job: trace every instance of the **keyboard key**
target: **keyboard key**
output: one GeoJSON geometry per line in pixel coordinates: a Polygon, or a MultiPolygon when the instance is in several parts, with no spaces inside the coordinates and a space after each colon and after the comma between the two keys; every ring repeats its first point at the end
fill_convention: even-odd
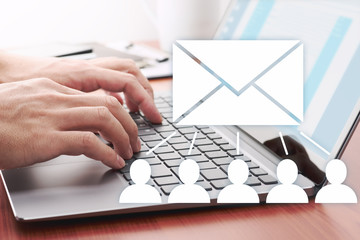
{"type": "Polygon", "coordinates": [[[204,128],[201,129],[201,131],[205,134],[209,134],[214,133],[216,132],[212,129],[208,127],[204,128]]]}
{"type": "Polygon", "coordinates": [[[201,152],[197,149],[195,148],[194,150],[193,148],[190,154],[188,152],[190,151],[186,150],[182,150],[178,151],[179,154],[184,157],[192,156],[201,155],[201,152]]]}
{"type": "Polygon", "coordinates": [[[250,172],[255,176],[267,175],[267,172],[264,170],[260,168],[253,168],[255,169],[250,169],[250,172]]]}
{"type": "Polygon", "coordinates": [[[164,96],[163,99],[167,102],[171,101],[169,102],[171,102],[172,100],[172,96],[164,96]]]}
{"type": "Polygon", "coordinates": [[[172,113],[172,108],[170,107],[166,108],[162,108],[158,109],[161,114],[166,113],[172,113]]]}
{"type": "Polygon", "coordinates": [[[217,139],[221,139],[222,138],[219,134],[215,133],[211,133],[213,134],[208,134],[207,137],[212,140],[217,139]]]}
{"type": "Polygon", "coordinates": [[[258,180],[259,179],[253,176],[250,177],[248,177],[247,182],[246,180],[245,184],[251,186],[256,186],[261,185],[261,182],[258,180]]]}
{"type": "Polygon", "coordinates": [[[155,103],[155,104],[158,109],[163,108],[168,108],[169,106],[169,104],[168,103],[164,101],[165,102],[155,103]]]}
{"type": "Polygon", "coordinates": [[[169,146],[165,147],[160,147],[155,150],[154,151],[155,154],[170,153],[174,152],[174,149],[173,149],[169,146]]]}
{"type": "Polygon", "coordinates": [[[141,159],[139,158],[143,159],[156,157],[155,156],[153,153],[147,154],[147,152],[137,152],[139,153],[135,153],[133,157],[135,159],[141,159]]]}
{"type": "Polygon", "coordinates": [[[158,124],[153,124],[151,125],[155,128],[165,126],[170,125],[168,121],[164,119],[163,119],[162,123],[158,124]]]}
{"type": "Polygon", "coordinates": [[[148,129],[142,129],[138,130],[138,136],[141,136],[152,135],[156,134],[155,130],[150,128],[148,129]]]}
{"type": "MultiPolygon", "coordinates": [[[[198,139],[206,139],[206,136],[202,133],[198,133],[196,137],[195,143],[198,139]]],[[[184,135],[186,139],[189,139],[187,140],[192,141],[194,133],[189,133],[184,135]]]]}
{"type": "Polygon", "coordinates": [[[242,155],[244,156],[236,156],[236,159],[240,159],[246,162],[250,162],[251,161],[249,157],[242,155]]]}
{"type": "Polygon", "coordinates": [[[160,103],[162,103],[166,101],[161,97],[156,97],[155,99],[154,97],[154,102],[155,104],[160,103]]]}
{"type": "Polygon", "coordinates": [[[150,129],[150,125],[146,123],[141,123],[143,124],[136,125],[138,126],[138,130],[146,129],[150,129]]]}
{"type": "Polygon", "coordinates": [[[229,157],[225,157],[223,158],[215,158],[212,160],[215,164],[219,166],[222,165],[231,164],[229,163],[235,159],[229,157]]]}
{"type": "MultiPolygon", "coordinates": [[[[150,142],[146,142],[146,144],[149,148],[153,148],[154,147],[162,141],[152,141],[150,142]]],[[[165,147],[169,145],[165,142],[159,147],[165,147]]]]}
{"type": "Polygon", "coordinates": [[[218,151],[219,150],[219,146],[212,144],[214,145],[207,145],[199,146],[198,149],[202,152],[218,151]]]}
{"type": "Polygon", "coordinates": [[[141,138],[144,142],[157,141],[162,140],[162,139],[159,135],[155,134],[156,135],[152,135],[142,136],[141,138]]]}
{"type": "Polygon", "coordinates": [[[219,145],[223,145],[228,144],[228,141],[224,139],[214,139],[215,144],[219,145]]]}
{"type": "Polygon", "coordinates": [[[180,137],[175,138],[171,138],[167,141],[169,144],[182,143],[188,143],[189,141],[182,136],[180,137]]]}
{"type": "Polygon", "coordinates": [[[148,125],[148,124],[144,119],[140,118],[136,118],[135,120],[134,118],[134,122],[138,125],[144,124],[148,125]]]}
{"type": "Polygon", "coordinates": [[[199,185],[202,187],[207,191],[211,191],[212,190],[212,186],[207,182],[204,181],[200,182],[195,183],[199,185]]]}
{"type": "Polygon", "coordinates": [[[225,152],[219,151],[214,151],[212,152],[206,152],[205,154],[208,158],[212,159],[215,158],[219,158],[228,157],[228,156],[225,152]]]}
{"type": "Polygon", "coordinates": [[[226,152],[232,157],[241,156],[243,155],[239,150],[239,153],[237,153],[237,150],[230,150],[226,152]]]}
{"type": "Polygon", "coordinates": [[[228,173],[228,169],[229,165],[221,165],[220,169],[226,173],[228,173]]]}
{"type": "Polygon", "coordinates": [[[210,140],[208,139],[207,139],[196,139],[195,143],[194,144],[195,146],[210,145],[214,143],[210,140]]]}
{"type": "Polygon", "coordinates": [[[164,163],[167,167],[171,168],[174,167],[178,167],[183,160],[184,159],[177,159],[173,160],[168,160],[164,161],[164,163]]]}
{"type": "Polygon", "coordinates": [[[156,127],[155,130],[160,133],[162,132],[166,132],[171,131],[171,132],[175,131],[175,128],[169,125],[167,126],[161,126],[163,125],[156,127]]]}
{"type": "MultiPolygon", "coordinates": [[[[164,138],[166,138],[174,132],[175,131],[169,131],[167,132],[161,132],[160,135],[164,138]]],[[[177,138],[182,136],[178,133],[176,133],[176,134],[171,137],[173,138],[177,138]]]]}
{"type": "Polygon", "coordinates": [[[162,113],[161,115],[166,118],[172,118],[172,112],[165,112],[167,113],[162,113]]]}
{"type": "Polygon", "coordinates": [[[127,160],[125,161],[125,165],[122,169],[118,170],[122,173],[125,173],[130,171],[130,168],[131,164],[136,160],[134,159],[129,159],[131,160],[127,160]]]}
{"type": "Polygon", "coordinates": [[[154,165],[161,164],[161,162],[158,158],[154,157],[155,158],[148,158],[143,160],[146,160],[150,165],[154,165]]]}
{"type": "Polygon", "coordinates": [[[191,159],[197,162],[198,163],[204,162],[208,162],[209,160],[206,156],[200,155],[196,156],[194,156],[188,157],[191,159]]]}
{"type": "Polygon", "coordinates": [[[174,123],[174,127],[178,129],[187,128],[193,128],[193,126],[187,125],[175,125],[174,123]]]}
{"type": "Polygon", "coordinates": [[[185,128],[179,129],[179,131],[181,134],[185,134],[197,132],[199,130],[193,127],[191,128],[185,128]]]}
{"type": "Polygon", "coordinates": [[[201,170],[201,174],[205,179],[209,181],[213,180],[222,179],[227,179],[227,175],[220,169],[208,169],[204,170],[201,170]]]}
{"type": "Polygon", "coordinates": [[[201,170],[208,169],[212,169],[216,168],[216,165],[213,163],[209,161],[207,162],[202,162],[198,163],[199,166],[201,170]]]}
{"type": "Polygon", "coordinates": [[[226,179],[223,179],[219,180],[215,180],[211,181],[211,184],[214,188],[219,190],[222,189],[227,186],[233,184],[229,181],[231,180],[226,179]]]}
{"type": "Polygon", "coordinates": [[[199,129],[209,128],[209,126],[205,125],[197,125],[196,127],[199,129]]]}
{"type": "Polygon", "coordinates": [[[140,116],[139,112],[129,112],[129,113],[133,120],[134,118],[134,120],[137,119],[141,118],[141,114],[140,116]]]}
{"type": "Polygon", "coordinates": [[[235,147],[229,144],[225,144],[220,146],[223,150],[227,151],[230,150],[235,150],[235,147]]]}
{"type": "Polygon", "coordinates": [[[178,153],[174,152],[175,153],[171,153],[159,154],[158,156],[160,159],[164,161],[164,160],[177,159],[181,159],[181,157],[178,153]]]}
{"type": "Polygon", "coordinates": [[[173,144],[172,146],[175,150],[179,151],[180,150],[189,150],[191,144],[189,143],[182,143],[180,144],[173,144]]]}
{"type": "Polygon", "coordinates": [[[154,156],[154,154],[153,153],[147,154],[147,152],[138,152],[140,153],[135,153],[133,156],[134,159],[140,159],[153,158],[154,156]]]}
{"type": "Polygon", "coordinates": [[[163,177],[154,179],[154,181],[157,185],[161,186],[168,185],[178,184],[180,183],[178,179],[174,176],[170,176],[168,177],[163,177]]]}
{"type": "Polygon", "coordinates": [[[144,144],[146,143],[142,143],[141,148],[139,152],[146,152],[150,149],[144,144]]]}
{"type": "Polygon", "coordinates": [[[179,186],[179,184],[175,184],[173,185],[166,185],[161,187],[161,189],[164,193],[166,195],[170,195],[171,191],[177,186],[179,186]]]}
{"type": "Polygon", "coordinates": [[[170,169],[163,165],[155,165],[151,166],[151,177],[154,178],[161,177],[172,176],[172,174],[170,170],[170,169]]]}
{"type": "Polygon", "coordinates": [[[250,169],[255,168],[259,168],[259,167],[256,163],[252,162],[246,162],[249,168],[250,169]]]}
{"type": "Polygon", "coordinates": [[[263,176],[259,176],[259,180],[265,184],[269,185],[270,184],[277,184],[278,182],[275,178],[269,175],[261,175],[263,176]]]}
{"type": "Polygon", "coordinates": [[[123,175],[126,180],[129,181],[131,180],[130,173],[128,172],[126,173],[123,174],[123,175]]]}

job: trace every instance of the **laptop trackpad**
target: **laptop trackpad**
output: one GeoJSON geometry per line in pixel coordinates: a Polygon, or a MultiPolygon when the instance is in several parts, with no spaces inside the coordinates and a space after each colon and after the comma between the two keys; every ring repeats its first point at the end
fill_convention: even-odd
{"type": "Polygon", "coordinates": [[[25,219],[28,219],[59,216],[90,212],[102,211],[119,207],[118,201],[120,193],[129,183],[117,172],[105,166],[100,162],[92,160],[84,156],[61,156],[51,161],[24,168],[5,170],[2,173],[10,195],[12,204],[15,208],[15,216],[25,219]]]}

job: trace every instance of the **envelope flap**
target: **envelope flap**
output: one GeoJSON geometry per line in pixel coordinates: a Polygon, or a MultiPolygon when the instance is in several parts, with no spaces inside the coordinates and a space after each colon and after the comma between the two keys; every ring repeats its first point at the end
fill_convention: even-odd
{"type": "Polygon", "coordinates": [[[197,40],[179,40],[178,43],[190,52],[208,67],[238,91],[242,89],[245,85],[253,79],[278,59],[286,52],[300,41],[295,40],[265,40],[249,41],[245,40],[241,41],[223,40],[205,40],[201,41],[197,40]]]}
{"type": "Polygon", "coordinates": [[[173,120],[175,120],[196,104],[205,96],[209,93],[220,84],[219,80],[217,79],[211,74],[201,67],[201,66],[175,45],[173,45],[173,113],[173,120]]]}
{"type": "Polygon", "coordinates": [[[276,102],[275,104],[281,105],[302,122],[303,116],[303,45],[301,45],[263,76],[254,83],[258,86],[274,99],[276,102]]]}

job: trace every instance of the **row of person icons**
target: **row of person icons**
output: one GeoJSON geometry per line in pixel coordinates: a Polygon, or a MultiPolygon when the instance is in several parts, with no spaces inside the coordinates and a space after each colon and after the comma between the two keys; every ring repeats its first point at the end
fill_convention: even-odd
{"type": "MultiPolygon", "coordinates": [[[[182,161],[179,167],[179,176],[182,184],[174,188],[171,192],[168,198],[168,203],[210,203],[210,198],[206,190],[196,183],[200,174],[200,170],[197,162],[191,159],[187,159],[182,161]]],[[[302,188],[294,184],[298,175],[298,169],[296,164],[292,160],[286,159],[280,162],[277,168],[277,177],[280,183],[271,189],[266,198],[266,203],[308,203],[308,196],[302,188]]],[[[249,174],[249,169],[247,164],[242,160],[236,159],[231,162],[228,168],[228,177],[231,183],[219,192],[217,203],[259,203],[259,198],[257,192],[252,188],[245,184],[249,174]]],[[[316,203],[357,203],[357,198],[355,192],[347,186],[342,184],[346,177],[347,171],[345,164],[341,160],[335,159],[328,162],[326,169],[326,176],[329,184],[323,187],[317,194],[315,200],[316,203]]],[[[119,203],[161,203],[160,193],[153,187],[147,184],[151,175],[151,168],[149,164],[146,160],[139,159],[132,163],[130,170],[130,176],[135,184],[129,186],[121,193],[119,203]]]]}

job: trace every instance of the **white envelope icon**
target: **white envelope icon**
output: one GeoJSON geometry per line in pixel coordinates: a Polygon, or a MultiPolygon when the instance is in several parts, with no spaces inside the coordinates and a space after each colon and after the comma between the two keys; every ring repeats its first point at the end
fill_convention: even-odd
{"type": "Polygon", "coordinates": [[[180,125],[299,125],[303,118],[303,46],[301,42],[296,40],[180,40],[173,45],[173,120],[180,125]]]}

